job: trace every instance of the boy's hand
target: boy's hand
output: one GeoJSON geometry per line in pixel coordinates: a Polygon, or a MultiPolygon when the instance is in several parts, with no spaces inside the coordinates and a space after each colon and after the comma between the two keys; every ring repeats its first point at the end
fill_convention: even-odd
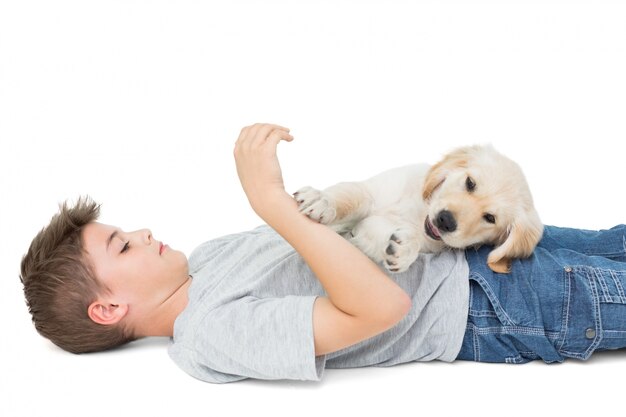
{"type": "Polygon", "coordinates": [[[253,209],[263,218],[268,209],[286,197],[292,201],[291,197],[285,192],[282,175],[276,152],[277,145],[281,140],[292,141],[293,137],[287,128],[272,124],[256,124],[243,128],[235,145],[234,153],[238,174],[243,188],[253,209]]]}

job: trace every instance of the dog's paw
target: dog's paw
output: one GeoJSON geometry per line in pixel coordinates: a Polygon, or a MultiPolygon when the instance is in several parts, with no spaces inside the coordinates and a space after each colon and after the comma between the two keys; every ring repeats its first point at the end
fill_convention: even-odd
{"type": "Polygon", "coordinates": [[[385,268],[391,272],[397,273],[406,271],[417,258],[419,252],[419,248],[412,237],[412,235],[409,231],[402,229],[397,229],[389,238],[388,244],[386,247],[383,256],[385,268]]]}
{"type": "Polygon", "coordinates": [[[330,224],[336,217],[336,209],[333,202],[324,192],[311,187],[304,187],[293,194],[294,198],[298,204],[299,210],[311,219],[323,224],[330,224]]]}

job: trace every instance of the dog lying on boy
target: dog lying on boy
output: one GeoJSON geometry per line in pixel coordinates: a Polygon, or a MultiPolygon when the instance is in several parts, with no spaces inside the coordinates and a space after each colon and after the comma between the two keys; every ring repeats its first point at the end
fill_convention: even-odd
{"type": "Polygon", "coordinates": [[[543,225],[534,206],[530,190],[522,170],[515,162],[496,151],[491,145],[460,148],[451,152],[435,165],[419,164],[392,169],[360,182],[342,182],[320,191],[311,187],[302,188],[293,194],[301,211],[312,219],[329,226],[343,235],[376,262],[382,262],[390,272],[403,272],[414,262],[420,252],[436,252],[449,248],[464,248],[486,244],[495,246],[488,256],[488,265],[495,272],[508,273],[511,259],[529,257],[542,236],[543,225]]]}

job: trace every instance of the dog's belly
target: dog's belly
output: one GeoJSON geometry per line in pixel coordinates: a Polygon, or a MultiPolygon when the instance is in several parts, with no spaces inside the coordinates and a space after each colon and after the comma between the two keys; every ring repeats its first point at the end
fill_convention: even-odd
{"type": "Polygon", "coordinates": [[[369,179],[364,182],[372,198],[372,212],[378,212],[382,210],[390,210],[394,211],[405,206],[407,202],[415,200],[418,205],[423,205],[422,200],[422,188],[427,173],[430,166],[426,164],[414,164],[385,171],[369,179]]]}

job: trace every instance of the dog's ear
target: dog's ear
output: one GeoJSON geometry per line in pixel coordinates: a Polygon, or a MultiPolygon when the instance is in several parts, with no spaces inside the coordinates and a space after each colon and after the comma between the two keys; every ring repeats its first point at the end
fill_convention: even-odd
{"type": "Polygon", "coordinates": [[[464,168],[468,166],[468,161],[473,147],[463,147],[455,150],[449,153],[440,161],[431,167],[426,176],[422,190],[422,196],[424,200],[428,200],[435,189],[443,182],[450,171],[459,168],[464,168]]]}
{"type": "Polygon", "coordinates": [[[492,271],[499,273],[508,273],[510,270],[511,260],[515,258],[525,258],[530,256],[543,235],[543,225],[538,214],[534,208],[530,208],[529,210],[518,217],[510,228],[502,243],[491,251],[488,257],[488,265],[492,271]]]}

